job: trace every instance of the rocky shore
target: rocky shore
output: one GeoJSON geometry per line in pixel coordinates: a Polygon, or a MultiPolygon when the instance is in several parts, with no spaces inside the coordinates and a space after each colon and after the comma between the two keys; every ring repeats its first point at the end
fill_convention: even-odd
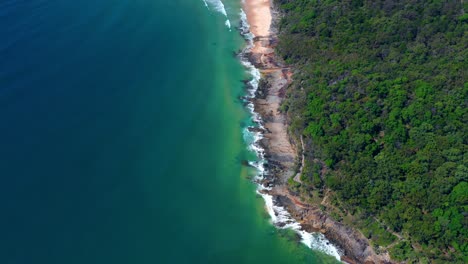
{"type": "Polygon", "coordinates": [[[318,205],[304,203],[299,196],[288,189],[287,180],[292,177],[298,182],[300,177],[295,177],[297,172],[298,154],[300,148],[293,138],[289,137],[286,116],[280,110],[280,106],[288,86],[291,82],[293,77],[291,69],[283,64],[280,59],[275,56],[275,46],[277,42],[277,33],[275,25],[280,15],[273,9],[271,0],[245,0],[244,7],[252,33],[255,37],[253,41],[254,46],[248,55],[250,62],[260,70],[262,77],[254,101],[255,110],[262,118],[264,129],[261,144],[265,151],[265,157],[268,161],[268,175],[261,184],[273,187],[267,192],[272,195],[275,203],[287,209],[290,214],[299,222],[304,230],[311,232],[321,232],[335,245],[343,251],[342,261],[349,263],[393,263],[387,254],[377,254],[370,244],[369,240],[359,232],[334,220],[321,210],[318,205]]]}

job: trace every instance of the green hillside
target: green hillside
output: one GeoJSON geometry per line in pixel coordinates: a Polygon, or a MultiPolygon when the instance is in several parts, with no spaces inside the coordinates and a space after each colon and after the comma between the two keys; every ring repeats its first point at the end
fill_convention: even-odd
{"type": "Polygon", "coordinates": [[[311,201],[321,201],[325,195],[328,202],[324,208],[335,218],[358,228],[371,239],[377,250],[389,250],[394,260],[411,260],[415,262],[454,263],[468,262],[468,113],[467,108],[468,80],[468,3],[458,0],[441,1],[391,0],[362,1],[358,0],[338,1],[328,0],[275,0],[276,5],[282,12],[278,50],[284,61],[295,69],[294,79],[282,108],[289,116],[291,133],[298,138],[302,135],[305,140],[306,162],[301,185],[291,181],[292,188],[311,201]]]}

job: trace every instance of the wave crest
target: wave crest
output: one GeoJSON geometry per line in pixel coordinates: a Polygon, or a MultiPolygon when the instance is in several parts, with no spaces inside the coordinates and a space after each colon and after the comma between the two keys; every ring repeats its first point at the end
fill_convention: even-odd
{"type": "Polygon", "coordinates": [[[224,5],[222,1],[220,0],[203,0],[204,3],[206,7],[210,10],[212,9],[217,12],[223,14],[226,18],[225,24],[231,31],[231,23],[229,19],[224,5]]]}

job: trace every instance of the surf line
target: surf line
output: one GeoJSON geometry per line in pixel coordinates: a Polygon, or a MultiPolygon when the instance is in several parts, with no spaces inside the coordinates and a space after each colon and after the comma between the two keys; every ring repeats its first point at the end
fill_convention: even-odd
{"type": "Polygon", "coordinates": [[[214,9],[215,11],[224,15],[226,19],[225,24],[228,28],[230,32],[231,30],[231,23],[229,19],[224,5],[222,1],[220,0],[203,0],[204,3],[208,10],[211,10],[210,7],[214,9]]]}

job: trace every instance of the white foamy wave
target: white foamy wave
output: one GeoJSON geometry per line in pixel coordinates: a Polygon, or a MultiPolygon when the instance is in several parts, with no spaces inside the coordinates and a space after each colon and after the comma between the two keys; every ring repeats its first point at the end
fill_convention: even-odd
{"type": "Polygon", "coordinates": [[[221,13],[222,14],[226,17],[225,25],[231,30],[231,23],[229,19],[224,5],[222,1],[220,0],[203,0],[204,3],[206,7],[210,10],[210,7],[217,12],[221,13]]]}
{"type": "Polygon", "coordinates": [[[320,233],[309,233],[303,230],[298,230],[298,231],[302,238],[302,242],[310,248],[318,250],[323,252],[334,257],[338,260],[341,260],[341,256],[342,254],[336,247],[332,245],[324,235],[320,233]]]}
{"type": "Polygon", "coordinates": [[[240,25],[240,29],[241,33],[248,42],[249,49],[252,45],[253,47],[253,42],[254,36],[250,31],[250,26],[247,19],[247,16],[244,10],[242,9],[240,9],[240,16],[241,20],[240,25]]]}
{"type": "Polygon", "coordinates": [[[331,244],[328,240],[323,234],[317,233],[311,233],[304,231],[299,223],[295,221],[287,211],[282,207],[275,205],[272,196],[261,191],[268,190],[271,188],[260,186],[256,193],[261,195],[265,201],[266,208],[272,220],[273,224],[279,228],[286,229],[291,229],[295,231],[299,234],[301,238],[301,242],[311,249],[318,250],[323,252],[334,257],[338,260],[342,259],[340,258],[341,254],[339,250],[331,244]]]}
{"type": "MultiPolygon", "coordinates": [[[[272,189],[260,183],[268,173],[265,167],[266,162],[265,155],[265,151],[259,142],[263,139],[263,133],[258,131],[265,131],[261,117],[255,110],[252,102],[258,89],[259,83],[261,76],[260,70],[251,63],[246,56],[241,56],[241,62],[252,78],[247,82],[246,107],[251,115],[251,120],[258,129],[252,130],[247,128],[243,130],[245,142],[248,144],[248,149],[257,155],[257,161],[250,161],[249,165],[255,167],[257,171],[255,180],[258,184],[257,193],[262,196],[265,202],[265,207],[271,218],[272,223],[277,227],[283,229],[293,229],[301,238],[301,242],[311,249],[318,250],[334,257],[339,261],[342,254],[339,249],[332,245],[324,235],[319,233],[310,233],[302,229],[301,225],[297,221],[296,222],[285,208],[275,204],[271,195],[264,192],[272,189]]],[[[247,19],[246,13],[241,9],[240,15],[241,19],[240,24],[240,32],[247,42],[247,46],[244,50],[242,54],[246,54],[252,49],[254,36],[250,31],[250,26],[247,19]]]]}

